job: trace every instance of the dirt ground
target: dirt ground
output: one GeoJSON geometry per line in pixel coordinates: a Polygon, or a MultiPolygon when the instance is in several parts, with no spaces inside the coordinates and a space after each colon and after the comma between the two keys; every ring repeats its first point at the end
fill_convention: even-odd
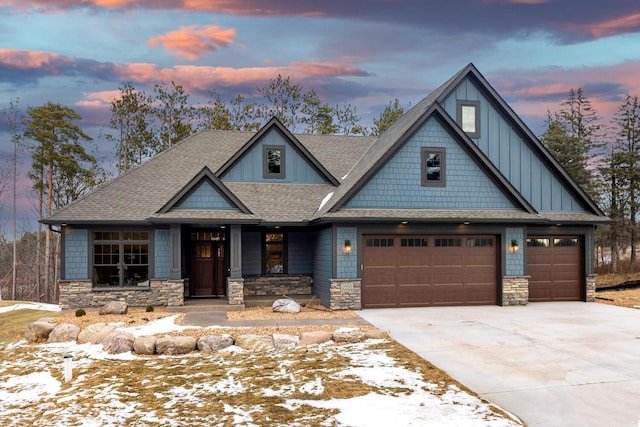
{"type": "Polygon", "coordinates": [[[611,290],[607,291],[602,289],[613,287],[631,281],[640,281],[640,273],[629,273],[625,274],[612,274],[600,275],[596,277],[596,288],[599,290],[596,294],[596,301],[600,303],[636,308],[640,308],[640,288],[617,290],[611,290]]]}
{"type": "MultiPolygon", "coordinates": [[[[358,318],[357,314],[350,310],[332,311],[323,306],[301,307],[301,312],[296,314],[280,313],[274,313],[270,307],[253,307],[240,311],[227,312],[227,320],[256,320],[301,319],[344,319],[344,325],[285,326],[267,327],[246,327],[238,328],[234,327],[218,328],[194,328],[172,333],[172,335],[193,336],[197,338],[204,335],[229,335],[234,339],[241,334],[272,334],[276,333],[298,335],[304,332],[323,330],[330,332],[350,324],[349,320],[358,318]]],[[[86,310],[86,315],[77,318],[74,310],[68,311],[55,318],[53,321],[58,324],[63,323],[72,323],[82,328],[95,323],[121,323],[125,326],[134,326],[141,325],[154,320],[178,314],[166,311],[163,307],[155,308],[154,312],[146,312],[145,308],[132,307],[128,309],[128,313],[124,315],[100,315],[97,310],[86,310]]],[[[175,323],[180,324],[185,314],[180,314],[175,323]]],[[[365,327],[358,325],[359,330],[376,329],[372,327],[365,327]]]]}

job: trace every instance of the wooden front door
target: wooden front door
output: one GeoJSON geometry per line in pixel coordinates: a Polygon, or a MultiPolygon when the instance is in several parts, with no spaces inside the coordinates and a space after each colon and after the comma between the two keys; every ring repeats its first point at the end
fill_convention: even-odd
{"type": "Polygon", "coordinates": [[[201,242],[193,242],[192,247],[192,263],[191,292],[193,296],[224,296],[226,287],[224,280],[225,276],[224,271],[225,264],[224,259],[224,243],[215,241],[203,241],[201,242]]]}

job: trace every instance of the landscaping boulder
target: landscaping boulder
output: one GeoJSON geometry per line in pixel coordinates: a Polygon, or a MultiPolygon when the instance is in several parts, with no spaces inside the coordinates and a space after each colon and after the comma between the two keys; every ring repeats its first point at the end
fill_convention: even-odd
{"type": "Polygon", "coordinates": [[[26,339],[31,343],[43,342],[47,340],[50,334],[56,325],[52,323],[41,321],[37,321],[28,325],[27,330],[25,334],[26,339]]]}
{"type": "Polygon", "coordinates": [[[158,338],[156,342],[156,350],[157,354],[170,355],[186,354],[196,349],[196,338],[188,336],[163,336],[165,337],[158,338]]]}
{"type": "Polygon", "coordinates": [[[156,351],[156,347],[157,337],[153,336],[140,336],[135,338],[133,345],[133,350],[138,354],[149,355],[153,355],[156,351]]]}
{"type": "Polygon", "coordinates": [[[295,314],[300,312],[300,305],[295,301],[291,299],[278,299],[273,303],[272,308],[273,312],[287,313],[291,313],[295,314]]]}
{"type": "Polygon", "coordinates": [[[203,336],[198,339],[196,344],[198,349],[203,352],[213,352],[218,351],[231,346],[235,343],[232,338],[228,336],[203,336]]]}
{"type": "Polygon", "coordinates": [[[101,315],[116,314],[120,315],[128,313],[128,304],[123,301],[113,301],[100,308],[99,313],[101,315]]]}
{"type": "Polygon", "coordinates": [[[51,332],[48,337],[47,343],[54,343],[75,341],[79,335],[80,329],[79,327],[71,323],[63,323],[56,326],[51,332]]]}
{"type": "Polygon", "coordinates": [[[305,332],[300,335],[299,344],[301,346],[305,346],[322,344],[328,342],[332,340],[332,333],[325,331],[311,331],[309,332],[305,332]]]}
{"type": "Polygon", "coordinates": [[[77,338],[78,345],[79,344],[89,343],[94,344],[98,344],[102,343],[107,336],[113,332],[116,328],[115,326],[100,322],[98,323],[92,324],[82,329],[77,338]]]}
{"type": "Polygon", "coordinates": [[[275,349],[284,349],[291,348],[297,346],[299,341],[299,337],[295,335],[285,334],[273,334],[273,340],[275,349]]]}
{"type": "Polygon", "coordinates": [[[274,348],[274,343],[272,335],[252,334],[245,334],[237,337],[235,345],[245,350],[252,351],[263,351],[270,350],[274,348]]]}
{"type": "Polygon", "coordinates": [[[365,333],[356,329],[348,328],[344,328],[334,331],[332,336],[333,340],[336,344],[340,344],[359,343],[365,341],[367,338],[365,333]]]}
{"type": "Polygon", "coordinates": [[[369,339],[389,339],[389,335],[387,332],[380,329],[370,329],[365,332],[366,338],[369,339]]]}
{"type": "Polygon", "coordinates": [[[133,350],[134,337],[131,333],[119,330],[115,330],[104,339],[102,343],[104,350],[111,354],[117,354],[129,352],[133,350]]]}

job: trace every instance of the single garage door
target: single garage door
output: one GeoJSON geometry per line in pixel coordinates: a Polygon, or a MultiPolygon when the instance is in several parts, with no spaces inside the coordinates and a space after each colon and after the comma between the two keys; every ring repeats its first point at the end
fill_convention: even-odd
{"type": "Polygon", "coordinates": [[[572,236],[566,237],[528,236],[527,241],[527,261],[529,280],[529,301],[533,302],[550,301],[582,301],[581,247],[580,238],[572,236]]]}
{"type": "Polygon", "coordinates": [[[362,298],[364,308],[406,307],[497,304],[498,293],[497,284],[497,241],[495,236],[370,235],[363,235],[362,276],[363,289],[362,298]]]}

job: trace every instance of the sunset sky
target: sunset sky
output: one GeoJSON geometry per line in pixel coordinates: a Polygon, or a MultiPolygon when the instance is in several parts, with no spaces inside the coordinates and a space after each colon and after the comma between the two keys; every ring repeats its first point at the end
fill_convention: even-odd
{"type": "MultiPolygon", "coordinates": [[[[609,118],[627,94],[640,95],[640,0],[587,1],[583,0],[247,0],[0,0],[0,109],[7,107],[10,99],[20,98],[21,106],[38,106],[50,101],[72,107],[85,118],[78,124],[97,140],[110,115],[109,104],[123,81],[132,81],[135,87],[149,91],[161,80],[183,85],[194,101],[204,100],[211,89],[227,99],[239,94],[255,98],[257,89],[279,74],[315,91],[331,105],[352,103],[367,126],[393,98],[405,107],[416,102],[472,61],[536,134],[541,134],[546,110],[556,110],[571,88],[581,87],[601,117],[609,118]]],[[[19,204],[24,228],[35,225],[32,203],[27,196],[30,184],[23,178],[19,204]]],[[[13,154],[8,135],[0,129],[0,163],[13,154]]],[[[6,200],[0,214],[0,227],[7,230],[11,200],[6,200]]],[[[30,158],[22,158],[21,170],[29,169],[30,158]]]]}

